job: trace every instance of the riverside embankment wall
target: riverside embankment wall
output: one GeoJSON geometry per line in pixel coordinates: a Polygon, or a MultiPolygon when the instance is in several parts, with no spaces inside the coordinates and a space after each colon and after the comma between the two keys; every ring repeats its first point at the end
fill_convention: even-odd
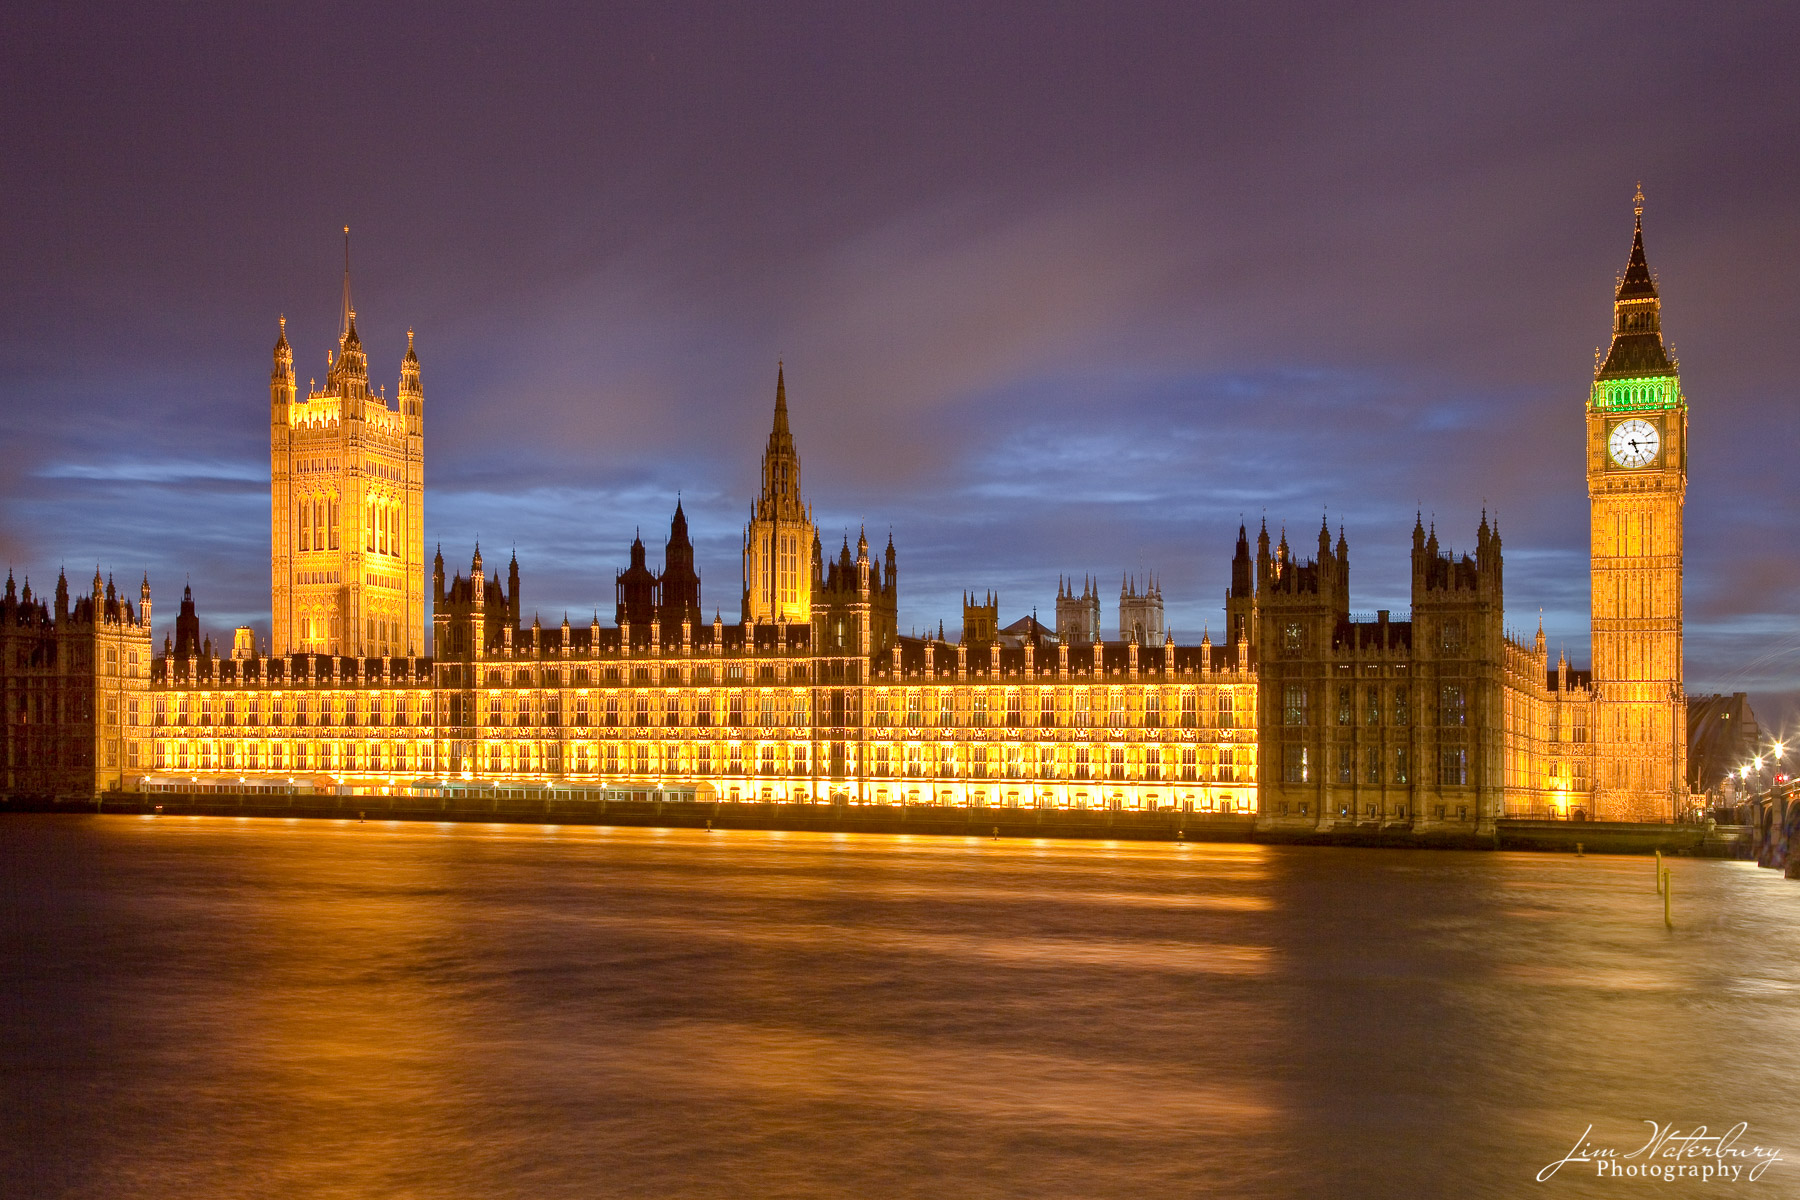
{"type": "Polygon", "coordinates": [[[1576,853],[1626,853],[1742,857],[1748,846],[1744,827],[1725,826],[1502,820],[1492,835],[1447,834],[1370,825],[1310,831],[1258,830],[1255,816],[1089,809],[791,804],[750,802],[568,801],[511,798],[233,794],[117,793],[94,801],[0,800],[0,811],[92,812],[280,818],[563,824],[958,836],[1228,842],[1410,848],[1505,849],[1576,853]]]}

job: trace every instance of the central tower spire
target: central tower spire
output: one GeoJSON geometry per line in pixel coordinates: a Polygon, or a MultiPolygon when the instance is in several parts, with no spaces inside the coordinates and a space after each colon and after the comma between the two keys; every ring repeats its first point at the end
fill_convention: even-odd
{"type": "Polygon", "coordinates": [[[745,535],[743,619],[748,622],[794,623],[810,621],[813,576],[811,548],[817,536],[811,515],[801,496],[800,461],[790,429],[785,390],[785,364],[778,362],[777,390],[772,426],[763,458],[761,488],[745,535]]]}
{"type": "Polygon", "coordinates": [[[791,451],[791,438],[789,427],[785,393],[784,370],[784,363],[778,359],[778,376],[773,428],[771,436],[771,447],[777,438],[786,440],[791,451]]]}
{"type": "Polygon", "coordinates": [[[777,393],[772,426],[765,451],[762,496],[764,501],[781,500],[799,503],[800,481],[800,464],[791,433],[785,393],[784,364],[778,361],[777,393]]]}

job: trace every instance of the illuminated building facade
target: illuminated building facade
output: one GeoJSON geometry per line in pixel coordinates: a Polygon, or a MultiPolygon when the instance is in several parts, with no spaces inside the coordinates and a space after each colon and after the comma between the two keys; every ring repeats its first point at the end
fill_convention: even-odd
{"type": "Polygon", "coordinates": [[[190,776],[294,774],[328,785],[383,792],[428,779],[686,790],[703,799],[1149,808],[1252,812],[1256,769],[1255,677],[1228,664],[1213,648],[1106,644],[1049,650],[900,637],[870,659],[815,650],[813,625],[741,625],[516,627],[494,582],[478,589],[458,574],[449,581],[439,627],[448,648],[435,659],[358,660],[320,656],[240,661],[166,659],[157,698],[159,768],[190,776]]]}
{"type": "Polygon", "coordinates": [[[1275,826],[1333,827],[1346,823],[1487,829],[1504,812],[1501,736],[1505,706],[1501,669],[1503,629],[1501,538],[1484,516],[1476,534],[1476,552],[1460,558],[1442,551],[1436,534],[1415,523],[1412,550],[1412,612],[1398,621],[1387,611],[1359,619],[1349,611],[1349,550],[1342,529],[1334,547],[1327,527],[1320,528],[1316,559],[1301,561],[1291,552],[1284,533],[1272,553],[1266,528],[1259,535],[1256,562],[1256,631],[1263,732],[1261,783],[1265,815],[1275,826]]]}
{"type": "Polygon", "coordinates": [[[410,330],[394,407],[369,385],[368,365],[351,304],[347,249],[341,322],[336,354],[329,354],[325,386],[309,383],[308,395],[299,398],[284,317],[275,349],[270,391],[272,652],[367,656],[424,654],[423,398],[418,363],[410,330]]]}
{"type": "Polygon", "coordinates": [[[1683,516],[1687,463],[1687,408],[1677,367],[1663,347],[1659,292],[1644,256],[1641,191],[1636,198],[1633,244],[1615,293],[1611,345],[1597,360],[1585,414],[1585,461],[1589,492],[1593,670],[1578,671],[1562,658],[1550,668],[1541,626],[1532,644],[1508,638],[1504,647],[1505,711],[1505,812],[1515,815],[1583,815],[1605,821],[1670,821],[1691,805],[1687,765],[1688,700],[1683,683],[1683,516]]]}
{"type": "Polygon", "coordinates": [[[1687,467],[1687,407],[1677,365],[1667,354],[1662,340],[1659,293],[1643,252],[1641,191],[1631,255],[1616,292],[1612,345],[1597,366],[1587,408],[1587,474],[1590,495],[1594,714],[1594,802],[1596,811],[1609,820],[1669,820],[1687,795],[1685,695],[1683,681],[1683,513],[1687,467]]]}
{"type": "Polygon", "coordinates": [[[704,799],[1193,809],[1250,813],[1256,802],[1256,678],[1248,664],[1209,644],[1060,642],[1033,627],[1013,646],[1000,639],[993,596],[969,603],[960,639],[901,637],[897,629],[897,554],[891,539],[878,559],[863,536],[826,561],[802,496],[783,377],[778,375],[774,424],[745,541],[745,608],[763,619],[702,623],[685,515],[677,505],[660,573],[651,569],[639,538],[618,581],[614,625],[524,624],[517,556],[502,577],[475,548],[466,573],[433,563],[433,656],[307,654],[221,659],[183,639],[157,662],[156,770],[193,779],[288,777],[327,787],[377,791],[459,784],[674,791],[704,799]]]}
{"type": "MultiPolygon", "coordinates": [[[[137,772],[94,776],[92,787],[235,780],[367,791],[470,789],[628,789],[727,800],[1153,808],[1257,814],[1267,830],[1386,828],[1482,833],[1503,815],[1671,819],[1685,798],[1681,706],[1680,511],[1685,472],[1685,402],[1660,340],[1659,300],[1643,257],[1641,221],[1617,296],[1614,347],[1595,375],[1587,430],[1594,527],[1594,672],[1549,663],[1544,639],[1505,632],[1501,533],[1483,514],[1471,554],[1453,555],[1421,521],[1413,529],[1410,613],[1352,613],[1347,537],[1321,528],[1314,558],[1240,529],[1230,569],[1223,642],[1178,646],[1164,627],[1160,586],[1122,584],[1119,641],[1103,640],[1098,587],[1059,580],[1054,634],[1031,617],[1003,626],[993,592],[967,592],[956,638],[901,636],[894,540],[877,556],[863,534],[827,559],[805,498],[781,369],[758,492],[745,527],[740,620],[705,619],[686,515],[677,503],[658,571],[639,537],[618,576],[612,625],[526,622],[518,559],[490,572],[476,546],[466,569],[430,564],[431,657],[422,630],[422,394],[409,345],[397,411],[370,397],[346,283],[343,331],[327,385],[296,402],[286,336],[278,342],[272,399],[274,651],[265,657],[241,637],[229,657],[214,656],[185,595],[176,638],[154,663],[132,735],[118,740],[121,769],[136,753],[137,772]]],[[[16,645],[42,634],[37,608],[17,603],[5,627],[16,645]]],[[[140,617],[122,608],[118,635],[148,655],[148,591],[140,617]]],[[[7,713],[36,712],[16,677],[8,650],[7,713]]],[[[113,597],[97,592],[91,607],[111,620],[113,597]]]]}
{"type": "Polygon", "coordinates": [[[28,580],[20,591],[9,573],[0,607],[0,792],[15,797],[91,796],[138,785],[153,762],[149,685],[152,667],[150,586],[144,580],[137,609],[96,571],[90,594],[71,601],[66,578],[59,574],[52,606],[32,596],[28,580]]]}

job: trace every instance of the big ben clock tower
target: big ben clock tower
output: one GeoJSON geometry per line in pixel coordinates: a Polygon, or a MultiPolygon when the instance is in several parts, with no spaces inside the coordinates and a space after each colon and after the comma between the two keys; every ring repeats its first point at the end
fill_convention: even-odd
{"type": "Polygon", "coordinates": [[[1666,821],[1674,819],[1686,794],[1686,726],[1683,681],[1683,509],[1687,469],[1687,408],[1676,363],[1667,355],[1660,330],[1660,298],[1644,254],[1641,220],[1643,195],[1635,197],[1637,220],[1629,263],[1616,291],[1612,345],[1595,373],[1586,416],[1587,470],[1591,509],[1592,647],[1595,700],[1594,814],[1601,820],[1666,821]]]}

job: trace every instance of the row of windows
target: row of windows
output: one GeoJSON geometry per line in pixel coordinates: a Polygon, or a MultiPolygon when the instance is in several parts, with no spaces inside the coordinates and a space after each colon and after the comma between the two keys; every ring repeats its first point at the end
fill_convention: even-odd
{"type": "Polygon", "coordinates": [[[371,648],[379,654],[399,649],[403,625],[402,621],[378,617],[368,617],[366,621],[366,635],[371,648]]]}
{"type": "Polygon", "coordinates": [[[1097,725],[1156,728],[1168,723],[1193,728],[1216,721],[1219,727],[1234,727],[1241,702],[1229,688],[1219,688],[1213,697],[1190,688],[1166,697],[1163,689],[1092,687],[1032,689],[1036,696],[1016,689],[975,689],[964,693],[947,689],[877,690],[872,701],[872,724],[879,727],[899,726],[918,729],[929,724],[1020,727],[1031,722],[1044,727],[1097,725]]]}
{"type": "Polygon", "coordinates": [[[326,645],[338,642],[341,638],[341,617],[336,611],[326,613],[309,613],[300,615],[297,620],[299,640],[302,646],[314,651],[322,650],[326,645]]]}
{"type": "MultiPolygon", "coordinates": [[[[1191,690],[1180,695],[1178,710],[1165,713],[1161,692],[1151,689],[1138,701],[1124,689],[1043,689],[1033,709],[1019,690],[958,692],[953,690],[880,692],[874,698],[871,724],[876,727],[1026,727],[1027,723],[1042,727],[1212,727],[1235,728],[1237,702],[1229,690],[1219,689],[1214,710],[1201,709],[1203,698],[1191,690]]],[[[807,692],[765,692],[721,695],[671,693],[569,697],[569,712],[573,725],[707,727],[720,723],[741,727],[754,717],[762,727],[810,725],[812,706],[807,692]]],[[[181,693],[172,698],[175,725],[227,725],[260,725],[266,712],[270,725],[428,723],[432,718],[428,693],[369,694],[311,698],[303,694],[269,697],[181,693]]],[[[565,698],[555,693],[534,696],[496,693],[485,696],[480,723],[488,725],[561,725],[565,698]]],[[[450,694],[441,717],[456,725],[473,723],[461,694],[450,694]]],[[[156,724],[170,724],[171,696],[156,697],[156,724]]],[[[834,725],[854,722],[835,710],[829,716],[834,725]]]]}
{"type": "MultiPolygon", "coordinates": [[[[627,669],[618,667],[603,668],[596,672],[586,667],[533,666],[517,668],[488,668],[483,679],[487,688],[523,687],[555,688],[563,686],[594,687],[596,674],[601,686],[617,686],[626,682],[627,669]]],[[[729,663],[717,671],[718,680],[731,682],[753,679],[759,682],[806,684],[809,679],[809,668],[803,664],[762,663],[758,664],[729,663]]],[[[629,683],[634,686],[657,686],[708,685],[715,682],[715,669],[711,666],[669,666],[658,668],[640,666],[629,669],[629,683]]]]}
{"type": "MultiPolygon", "coordinates": [[[[431,720],[429,695],[399,693],[388,696],[373,693],[365,696],[347,695],[336,700],[326,697],[312,698],[304,695],[265,697],[252,694],[245,697],[178,694],[172,698],[164,694],[155,696],[155,724],[161,726],[175,725],[180,726],[261,726],[266,711],[269,726],[385,725],[428,724],[431,720]]],[[[137,700],[131,700],[130,724],[138,724],[137,700]]]]}
{"type": "MultiPolygon", "coordinates": [[[[124,676],[130,678],[138,678],[140,668],[140,651],[134,647],[126,650],[124,657],[125,665],[124,676]]],[[[105,673],[110,676],[120,675],[120,648],[116,646],[107,646],[105,652],[105,673]]]]}
{"type": "MultiPolygon", "coordinates": [[[[1407,818],[1408,808],[1404,803],[1395,805],[1384,812],[1377,804],[1370,802],[1363,804],[1359,814],[1353,805],[1341,803],[1336,806],[1337,815],[1341,817],[1361,816],[1371,819],[1385,817],[1400,820],[1407,818]]],[[[1441,820],[1448,818],[1451,806],[1443,804],[1432,805],[1432,817],[1441,820]]],[[[1466,821],[1469,817],[1469,805],[1454,806],[1455,820],[1466,821]]],[[[1278,800],[1274,805],[1275,814],[1284,816],[1290,814],[1290,802],[1278,800]]],[[[1311,815],[1311,805],[1307,802],[1299,802],[1291,807],[1300,816],[1311,815]]]]}
{"type": "Polygon", "coordinates": [[[938,777],[945,776],[1086,779],[1091,778],[1251,782],[1254,765],[1247,747],[1240,756],[1231,747],[1146,747],[1139,756],[1129,755],[1125,747],[1091,748],[1084,746],[1015,744],[940,748],[928,743],[893,747],[877,744],[871,755],[871,773],[878,777],[938,777]]]}
{"type": "Polygon", "coordinates": [[[1554,761],[1547,764],[1530,757],[1508,757],[1507,786],[1518,787],[1544,786],[1554,790],[1575,791],[1579,792],[1589,790],[1589,763],[1582,760],[1569,761],[1554,761]],[[1542,781],[1536,775],[1540,769],[1543,773],[1542,781]]]}
{"type": "Polygon", "coordinates": [[[1558,742],[1585,744],[1589,739],[1588,709],[1585,703],[1565,704],[1527,700],[1520,703],[1505,705],[1505,731],[1512,737],[1553,743],[1558,742]]]}
{"type": "MultiPolygon", "coordinates": [[[[939,754],[935,747],[908,746],[903,753],[878,746],[865,763],[874,777],[1095,779],[1251,783],[1254,766],[1247,751],[1237,763],[1231,750],[1199,756],[1192,747],[1149,748],[1136,758],[1120,747],[1090,753],[1088,748],[1014,746],[964,747],[939,754]]],[[[807,775],[812,751],[805,743],[703,744],[495,742],[469,749],[468,757],[494,771],[637,773],[807,775]]],[[[301,770],[431,771],[437,749],[429,742],[182,742],[158,742],[155,757],[157,769],[270,771],[301,770]]],[[[855,752],[839,743],[818,766],[842,775],[855,752]]],[[[447,757],[453,771],[465,756],[461,742],[447,757]]]]}
{"type": "MultiPolygon", "coordinates": [[[[1360,724],[1373,727],[1388,724],[1403,728],[1411,723],[1410,688],[1400,685],[1386,689],[1372,684],[1360,689],[1354,685],[1343,684],[1336,687],[1335,723],[1340,726],[1360,724]]],[[[1468,722],[1468,692],[1465,684],[1445,683],[1438,688],[1437,718],[1439,726],[1465,726],[1468,722]]],[[[1289,683],[1283,685],[1282,724],[1289,727],[1309,725],[1309,690],[1305,683],[1289,683]]]]}
{"type": "MultiPolygon", "coordinates": [[[[1373,787],[1385,784],[1406,785],[1414,783],[1412,757],[1408,747],[1381,748],[1340,746],[1336,748],[1334,778],[1338,785],[1353,785],[1359,782],[1373,787]]],[[[1322,754],[1307,746],[1290,744],[1283,747],[1282,777],[1284,783],[1303,784],[1319,781],[1322,754]]],[[[1438,750],[1437,786],[1468,786],[1468,752],[1466,747],[1445,747],[1438,750]]]]}
{"type": "Polygon", "coordinates": [[[161,770],[238,771],[259,772],[363,770],[405,772],[432,772],[435,748],[429,743],[311,743],[298,741],[238,742],[228,740],[219,742],[157,742],[155,749],[155,768],[161,770]]]}
{"type": "Polygon", "coordinates": [[[92,718],[94,713],[92,695],[84,692],[76,692],[59,695],[55,692],[33,691],[16,692],[0,697],[0,716],[7,724],[42,725],[54,725],[83,722],[92,718]]]}
{"type": "Polygon", "coordinates": [[[301,498],[298,507],[296,530],[299,551],[309,551],[339,548],[339,502],[335,495],[309,495],[301,498]]]}
{"type": "Polygon", "coordinates": [[[400,503],[384,497],[369,496],[366,501],[365,516],[365,551],[397,557],[403,554],[404,514],[400,503]]]}
{"type": "MultiPolygon", "coordinates": [[[[1454,654],[1460,652],[1464,646],[1464,632],[1462,620],[1456,618],[1447,618],[1437,622],[1436,627],[1439,648],[1444,652],[1454,654]]],[[[1290,622],[1284,627],[1281,645],[1282,658],[1299,658],[1304,656],[1307,644],[1307,630],[1302,622],[1290,622]]]]}
{"type": "Polygon", "coordinates": [[[1600,630],[1593,637],[1594,667],[1596,675],[1623,681],[1667,681],[1679,673],[1679,640],[1670,632],[1633,632],[1600,630]]]}
{"type": "MultiPolygon", "coordinates": [[[[7,665],[24,671],[30,668],[54,668],[58,661],[58,643],[52,636],[43,638],[23,638],[14,643],[7,665]]],[[[142,661],[139,648],[128,647],[122,652],[118,644],[104,646],[104,675],[139,678],[142,661]],[[121,672],[121,660],[125,666],[121,672]]],[[[89,645],[77,643],[69,647],[69,663],[77,674],[86,672],[93,663],[93,648],[89,645]]]]}
{"type": "Polygon", "coordinates": [[[1383,689],[1376,685],[1367,685],[1359,691],[1352,685],[1338,685],[1336,723],[1342,727],[1357,723],[1359,716],[1366,726],[1378,726],[1386,723],[1402,728],[1409,724],[1409,689],[1405,686],[1396,686],[1384,694],[1383,689]]]}

